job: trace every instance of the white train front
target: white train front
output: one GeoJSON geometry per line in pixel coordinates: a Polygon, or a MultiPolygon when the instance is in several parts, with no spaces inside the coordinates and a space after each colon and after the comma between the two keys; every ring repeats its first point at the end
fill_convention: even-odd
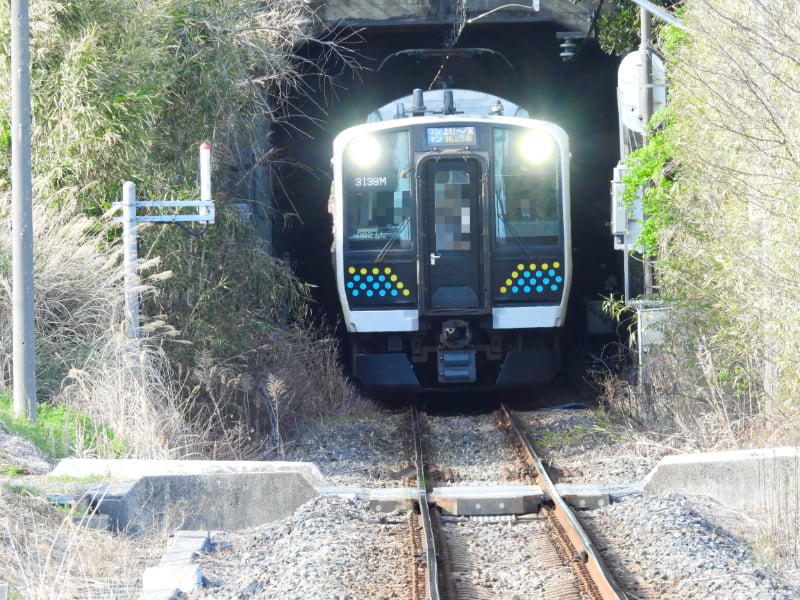
{"type": "Polygon", "coordinates": [[[414,93],[386,105],[370,115],[367,123],[343,131],[334,139],[332,211],[334,228],[333,260],[344,321],[350,338],[353,376],[366,388],[403,390],[456,387],[517,387],[551,380],[559,367],[559,335],[565,320],[571,277],[568,137],[556,124],[528,118],[527,112],[512,103],[482,92],[454,89],[414,93]]]}

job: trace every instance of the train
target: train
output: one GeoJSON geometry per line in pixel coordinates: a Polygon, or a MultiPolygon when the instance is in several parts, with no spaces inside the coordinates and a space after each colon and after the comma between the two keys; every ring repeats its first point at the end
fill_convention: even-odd
{"type": "Polygon", "coordinates": [[[365,389],[384,391],[513,388],[549,382],[559,371],[561,340],[572,277],[570,224],[569,141],[566,132],[555,123],[530,118],[528,111],[508,100],[488,93],[468,89],[414,90],[411,95],[397,99],[371,112],[364,123],[340,131],[333,141],[331,198],[329,204],[333,227],[332,259],[342,316],[349,340],[352,376],[365,389]]]}

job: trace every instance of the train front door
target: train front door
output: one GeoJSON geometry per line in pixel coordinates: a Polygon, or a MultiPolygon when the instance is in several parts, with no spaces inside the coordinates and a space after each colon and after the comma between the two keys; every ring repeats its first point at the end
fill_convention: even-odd
{"type": "Polygon", "coordinates": [[[421,197],[419,203],[425,235],[420,248],[423,267],[422,272],[426,277],[423,301],[425,312],[438,313],[478,310],[483,308],[483,295],[481,291],[482,269],[480,262],[481,253],[480,198],[483,189],[480,162],[474,158],[439,158],[426,160],[422,169],[423,179],[420,186],[421,197]]]}

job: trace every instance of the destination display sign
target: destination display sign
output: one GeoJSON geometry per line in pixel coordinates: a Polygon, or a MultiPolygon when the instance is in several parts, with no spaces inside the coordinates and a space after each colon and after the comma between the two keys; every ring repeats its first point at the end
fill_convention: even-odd
{"type": "Polygon", "coordinates": [[[472,126],[462,126],[460,127],[432,127],[426,128],[426,141],[427,145],[435,146],[442,145],[473,145],[477,143],[476,127],[472,126]]]}

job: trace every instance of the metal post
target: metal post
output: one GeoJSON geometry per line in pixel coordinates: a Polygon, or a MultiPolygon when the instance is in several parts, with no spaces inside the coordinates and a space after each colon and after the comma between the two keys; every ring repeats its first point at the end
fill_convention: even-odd
{"type": "Polygon", "coordinates": [[[32,423],[36,423],[36,389],[35,366],[33,244],[31,150],[31,122],[28,0],[11,0],[11,86],[12,90],[11,131],[12,226],[13,240],[12,247],[13,381],[14,412],[17,417],[27,417],[32,423]]]}
{"type": "Polygon", "coordinates": [[[138,240],[136,228],[137,224],[136,217],[136,200],[135,183],[126,181],[123,185],[123,198],[122,202],[123,214],[123,238],[125,302],[126,335],[131,338],[139,338],[139,322],[140,314],[138,288],[139,284],[138,261],[138,240]]]}
{"type": "MultiPolygon", "coordinates": [[[[209,142],[203,142],[200,147],[199,154],[200,195],[201,201],[211,201],[211,148],[209,142]]],[[[208,208],[199,206],[198,213],[203,216],[208,216],[212,211],[208,208]]],[[[207,224],[208,220],[203,222],[207,224]]]]}
{"type": "MultiPolygon", "coordinates": [[[[640,85],[640,107],[642,122],[642,142],[644,147],[648,142],[648,128],[653,112],[652,50],[650,43],[651,29],[650,14],[643,6],[640,10],[641,24],[641,42],[640,46],[641,60],[641,71],[639,79],[640,85]]],[[[643,257],[644,295],[650,297],[653,293],[653,273],[652,264],[647,257],[643,257]]]]}

